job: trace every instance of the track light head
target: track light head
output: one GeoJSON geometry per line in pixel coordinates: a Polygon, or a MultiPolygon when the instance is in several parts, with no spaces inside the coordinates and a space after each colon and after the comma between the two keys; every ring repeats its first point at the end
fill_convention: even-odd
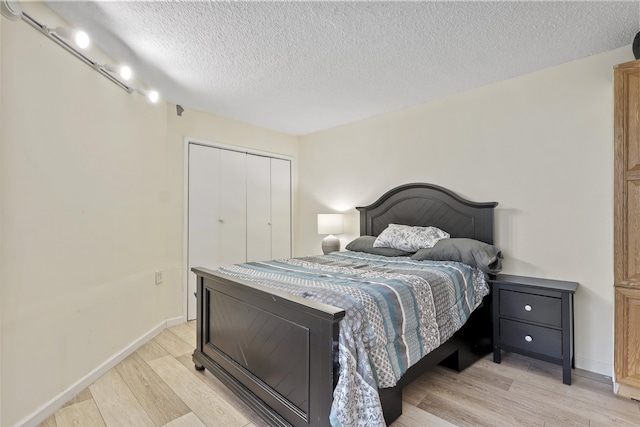
{"type": "Polygon", "coordinates": [[[153,90],[152,90],[148,92],[147,97],[152,103],[156,103],[159,99],[159,94],[157,91],[153,90]]]}
{"type": "Polygon", "coordinates": [[[123,65],[119,67],[119,75],[125,80],[130,80],[132,76],[132,72],[131,68],[126,65],[123,65]]]}
{"type": "Polygon", "coordinates": [[[150,102],[154,103],[158,102],[159,98],[159,93],[155,90],[154,90],[135,89],[136,91],[146,97],[150,102]]]}
{"type": "Polygon", "coordinates": [[[90,39],[87,33],[81,30],[76,30],[74,33],[74,40],[76,44],[79,48],[84,49],[88,48],[90,44],[90,39]]]}
{"type": "Polygon", "coordinates": [[[121,78],[127,81],[131,79],[133,74],[131,69],[128,65],[123,65],[117,66],[109,64],[97,66],[106,70],[112,73],[118,73],[121,78]]]}
{"type": "Polygon", "coordinates": [[[87,33],[82,30],[70,30],[66,28],[62,27],[57,27],[54,29],[47,27],[47,32],[54,33],[60,37],[73,41],[78,47],[82,49],[86,49],[90,44],[90,39],[87,33]]]}

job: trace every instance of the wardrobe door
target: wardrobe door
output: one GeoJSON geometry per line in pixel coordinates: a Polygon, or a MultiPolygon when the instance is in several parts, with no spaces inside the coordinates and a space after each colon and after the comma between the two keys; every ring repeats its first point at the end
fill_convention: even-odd
{"type": "Polygon", "coordinates": [[[614,388],[619,395],[640,399],[640,60],[616,66],[614,73],[615,97],[615,129],[614,174],[614,263],[615,297],[615,323],[614,346],[615,383],[614,388]]]}
{"type": "Polygon", "coordinates": [[[221,150],[220,163],[218,168],[220,185],[219,198],[219,215],[216,219],[219,225],[218,252],[218,258],[208,265],[216,268],[220,266],[245,262],[247,258],[247,168],[246,153],[227,150],[221,150]]]}
{"type": "Polygon", "coordinates": [[[288,160],[272,158],[271,163],[271,244],[272,258],[274,259],[291,257],[291,162],[288,160]]]}
{"type": "Polygon", "coordinates": [[[220,189],[219,169],[221,150],[190,143],[188,155],[188,251],[188,297],[188,320],[196,318],[196,277],[190,268],[201,266],[211,266],[221,257],[218,243],[220,239],[218,219],[220,215],[219,193],[220,189]]]}
{"type": "Polygon", "coordinates": [[[269,157],[247,154],[247,192],[246,196],[247,204],[247,261],[259,261],[271,259],[271,160],[269,157]]]}

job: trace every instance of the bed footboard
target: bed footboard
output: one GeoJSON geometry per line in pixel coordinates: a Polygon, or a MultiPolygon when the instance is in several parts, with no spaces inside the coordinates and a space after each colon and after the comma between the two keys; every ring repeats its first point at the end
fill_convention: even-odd
{"type": "MultiPolygon", "coordinates": [[[[192,356],[197,369],[206,368],[272,426],[329,426],[329,416],[337,377],[336,362],[339,322],[345,315],[345,310],[263,287],[255,283],[231,277],[203,268],[193,268],[193,272],[197,275],[198,302],[197,315],[197,347],[192,356]]],[[[439,364],[461,371],[491,350],[491,338],[490,297],[485,297],[484,304],[472,313],[468,321],[452,338],[430,353],[406,372],[396,387],[379,390],[385,419],[388,425],[402,414],[402,388],[426,371],[439,364]]]]}
{"type": "Polygon", "coordinates": [[[261,287],[252,283],[228,277],[205,268],[193,268],[193,272],[197,275],[198,302],[197,313],[197,347],[192,357],[197,369],[205,367],[273,426],[329,426],[329,416],[336,377],[334,370],[334,344],[338,337],[338,322],[345,314],[343,310],[324,304],[261,287]]]}

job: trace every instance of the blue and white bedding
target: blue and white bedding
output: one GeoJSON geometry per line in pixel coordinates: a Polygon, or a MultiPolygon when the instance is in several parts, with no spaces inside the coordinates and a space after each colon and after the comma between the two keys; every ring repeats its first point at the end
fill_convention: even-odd
{"type": "Polygon", "coordinates": [[[463,324],[489,291],[484,275],[479,269],[457,262],[429,261],[417,261],[407,257],[388,257],[359,252],[343,251],[320,256],[247,263],[223,267],[218,270],[224,274],[254,281],[262,285],[344,309],[346,314],[339,324],[339,380],[334,392],[330,421],[333,427],[360,426],[385,426],[377,388],[394,387],[406,370],[453,335],[463,324]]]}

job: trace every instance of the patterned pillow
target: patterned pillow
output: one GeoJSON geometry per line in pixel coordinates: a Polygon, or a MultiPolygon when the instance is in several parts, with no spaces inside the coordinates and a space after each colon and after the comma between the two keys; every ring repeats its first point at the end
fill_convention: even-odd
{"type": "Polygon", "coordinates": [[[393,248],[408,252],[415,252],[423,248],[431,248],[440,240],[445,239],[451,236],[444,231],[435,227],[426,227],[392,224],[388,224],[390,225],[378,236],[372,247],[386,247],[393,248]]]}

